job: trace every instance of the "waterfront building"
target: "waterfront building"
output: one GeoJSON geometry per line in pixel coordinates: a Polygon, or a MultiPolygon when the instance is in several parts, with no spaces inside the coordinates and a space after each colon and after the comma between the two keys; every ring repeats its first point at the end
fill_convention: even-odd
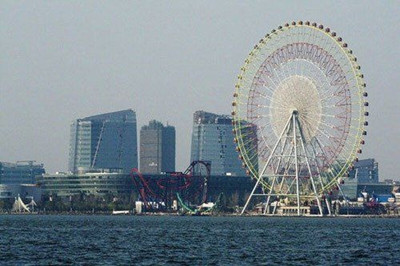
{"type": "Polygon", "coordinates": [[[102,169],[121,169],[125,172],[129,172],[133,168],[137,168],[138,164],[137,147],[137,130],[136,113],[131,109],[91,116],[86,118],[78,119],[71,124],[69,158],[69,171],[75,173],[79,170],[102,169]]]}
{"type": "Polygon", "coordinates": [[[19,161],[15,163],[4,162],[0,162],[0,184],[10,185],[31,184],[35,184],[35,176],[40,175],[45,173],[44,164],[36,164],[35,161],[19,161]]]}
{"type": "Polygon", "coordinates": [[[23,199],[32,199],[37,202],[41,201],[42,192],[40,187],[35,184],[12,184],[4,185],[0,184],[0,200],[3,199],[13,199],[19,196],[23,199]]]}
{"type": "Polygon", "coordinates": [[[45,174],[37,177],[37,183],[41,188],[44,195],[56,195],[60,197],[66,197],[83,194],[87,195],[104,196],[108,194],[113,195],[129,194],[133,188],[131,176],[127,173],[111,171],[107,169],[97,169],[89,172],[72,174],[68,173],[45,174]]]}
{"type": "MultiPolygon", "coordinates": [[[[159,180],[163,180],[167,183],[171,173],[153,174],[147,174],[143,175],[143,179],[139,178],[137,174],[133,174],[110,172],[106,170],[96,170],[91,172],[75,174],[67,173],[46,174],[37,177],[37,183],[40,188],[44,196],[55,195],[62,198],[67,199],[76,195],[91,195],[102,198],[109,196],[132,196],[142,200],[141,193],[148,193],[153,200],[159,199],[163,200],[168,196],[176,197],[175,193],[171,194],[165,193],[165,187],[160,186],[159,180]],[[146,179],[146,186],[142,181],[146,179]],[[151,193],[147,190],[151,188],[151,193]]],[[[207,201],[215,202],[220,194],[223,193],[229,201],[234,202],[234,205],[242,205],[254,186],[255,180],[245,176],[237,176],[234,178],[224,175],[210,176],[207,181],[207,201]]],[[[182,196],[186,191],[190,191],[194,190],[199,196],[203,191],[204,187],[200,185],[204,182],[204,176],[191,176],[189,188],[182,189],[178,189],[182,196]]],[[[176,176],[172,176],[172,180],[176,180],[176,176]]]]}
{"type": "Polygon", "coordinates": [[[195,111],[193,118],[193,126],[191,146],[191,161],[195,161],[198,160],[211,162],[211,175],[223,175],[242,176],[246,175],[246,171],[242,166],[241,162],[238,158],[239,153],[235,150],[234,135],[232,131],[232,120],[230,116],[226,115],[222,115],[201,111],[195,111]]]}
{"type": "Polygon", "coordinates": [[[140,133],[140,170],[142,173],[153,174],[158,174],[162,172],[171,172],[175,171],[175,140],[176,136],[174,127],[169,125],[165,126],[160,122],[153,120],[149,122],[149,125],[142,126],[140,133]]]}
{"type": "Polygon", "coordinates": [[[390,193],[392,186],[385,183],[379,183],[379,175],[378,162],[375,161],[375,159],[364,159],[354,163],[354,169],[349,172],[349,177],[345,179],[344,183],[341,187],[344,194],[350,199],[354,200],[361,195],[361,192],[368,192],[369,194],[376,193],[381,194],[385,194],[390,193]]]}

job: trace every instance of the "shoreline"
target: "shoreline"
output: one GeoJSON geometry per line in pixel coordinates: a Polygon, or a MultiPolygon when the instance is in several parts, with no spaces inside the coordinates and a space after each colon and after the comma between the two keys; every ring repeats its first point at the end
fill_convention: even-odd
{"type": "Polygon", "coordinates": [[[334,215],[330,216],[326,215],[325,216],[313,215],[304,215],[300,216],[292,215],[274,215],[252,214],[247,214],[243,215],[237,214],[228,214],[230,213],[222,214],[214,214],[196,215],[172,213],[149,213],[135,214],[131,213],[118,215],[110,213],[52,213],[17,213],[1,212],[0,216],[127,216],[150,217],[158,216],[163,217],[175,217],[179,216],[190,217],[244,217],[242,218],[251,217],[276,218],[302,218],[321,219],[327,218],[331,219],[338,218],[377,218],[381,219],[388,218],[393,219],[400,218],[400,214],[393,214],[373,215],[369,214],[361,215],[334,215]]]}

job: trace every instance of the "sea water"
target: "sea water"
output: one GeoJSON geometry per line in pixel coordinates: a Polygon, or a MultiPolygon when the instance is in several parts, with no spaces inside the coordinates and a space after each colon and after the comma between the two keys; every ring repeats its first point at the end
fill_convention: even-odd
{"type": "Polygon", "coordinates": [[[265,217],[219,217],[147,216],[101,216],[81,215],[77,216],[59,215],[0,215],[0,264],[7,265],[101,264],[120,265],[132,264],[141,265],[271,265],[289,264],[293,265],[316,264],[365,264],[400,265],[400,219],[372,218],[287,218],[265,217]]]}

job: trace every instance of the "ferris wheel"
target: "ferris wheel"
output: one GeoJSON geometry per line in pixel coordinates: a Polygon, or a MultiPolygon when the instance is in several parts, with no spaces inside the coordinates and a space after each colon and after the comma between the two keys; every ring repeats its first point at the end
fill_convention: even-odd
{"type": "Polygon", "coordinates": [[[252,196],[266,196],[268,205],[272,199],[278,200],[285,198],[295,203],[300,216],[300,206],[306,202],[315,202],[322,216],[322,200],[348,173],[354,162],[358,161],[357,154],[362,153],[361,145],[365,144],[364,138],[367,134],[366,130],[368,114],[364,78],[356,58],[343,40],[329,29],[315,23],[298,21],[282,26],[263,37],[249,54],[240,72],[235,88],[232,117],[236,143],[239,156],[248,172],[257,182],[245,205],[244,212],[252,196]]]}

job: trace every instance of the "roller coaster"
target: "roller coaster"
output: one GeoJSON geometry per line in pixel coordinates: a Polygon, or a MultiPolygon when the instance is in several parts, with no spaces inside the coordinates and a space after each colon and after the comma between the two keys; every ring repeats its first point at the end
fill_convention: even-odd
{"type": "Polygon", "coordinates": [[[207,201],[207,187],[211,169],[211,163],[208,161],[193,161],[184,172],[166,172],[165,175],[158,175],[144,176],[137,168],[133,168],[130,174],[134,185],[139,195],[140,199],[144,204],[144,211],[171,211],[172,209],[174,200],[177,201],[182,209],[190,213],[197,213],[195,206],[201,205],[207,201]]]}

